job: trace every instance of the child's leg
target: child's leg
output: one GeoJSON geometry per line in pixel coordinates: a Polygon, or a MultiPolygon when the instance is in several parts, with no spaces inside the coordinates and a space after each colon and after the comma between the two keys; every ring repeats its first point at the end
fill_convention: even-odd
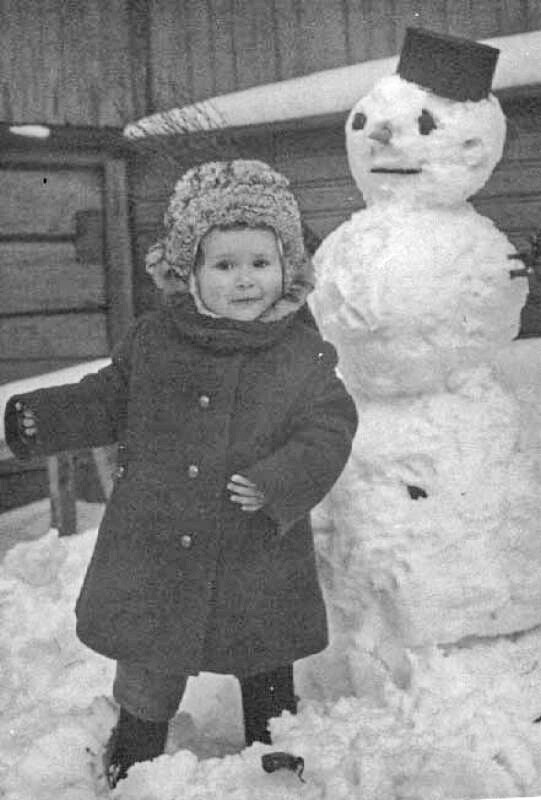
{"type": "Polygon", "coordinates": [[[113,689],[113,696],[117,703],[136,717],[155,722],[165,721],[174,717],[184,694],[187,681],[187,676],[175,674],[166,674],[147,669],[144,665],[121,661],[117,663],[113,689]]]}
{"type": "Polygon", "coordinates": [[[271,744],[271,738],[267,727],[269,719],[280,715],[283,710],[287,710],[295,714],[297,710],[297,698],[294,692],[293,675],[293,665],[287,665],[268,672],[246,677],[240,680],[244,717],[245,734],[246,746],[251,745],[255,740],[271,744]]]}
{"type": "Polygon", "coordinates": [[[168,722],[175,714],[184,693],[187,681],[186,676],[168,675],[153,672],[141,665],[122,662],[118,662],[113,687],[113,696],[120,706],[119,718],[107,745],[104,760],[106,775],[110,786],[114,787],[119,780],[125,777],[128,770],[134,763],[153,759],[162,754],[164,750],[168,731],[168,722]]]}

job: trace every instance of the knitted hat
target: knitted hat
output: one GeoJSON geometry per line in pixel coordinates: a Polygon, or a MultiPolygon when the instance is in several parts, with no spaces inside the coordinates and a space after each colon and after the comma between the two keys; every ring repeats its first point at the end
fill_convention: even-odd
{"type": "Polygon", "coordinates": [[[200,241],[212,228],[242,225],[252,228],[264,227],[274,230],[280,240],[284,267],[284,296],[294,300],[304,298],[313,285],[311,263],[305,249],[299,209],[286,178],[261,161],[253,160],[235,160],[228,162],[209,162],[190,169],[177,183],[164,218],[166,232],[164,238],[149,250],[146,261],[146,268],[160,288],[176,291],[188,291],[195,258],[200,241]]]}

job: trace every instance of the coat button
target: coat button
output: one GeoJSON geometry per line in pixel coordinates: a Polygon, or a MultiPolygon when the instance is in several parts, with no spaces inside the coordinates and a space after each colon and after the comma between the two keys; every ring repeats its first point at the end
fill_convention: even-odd
{"type": "Polygon", "coordinates": [[[199,468],[195,465],[193,464],[189,466],[188,471],[188,476],[191,478],[196,478],[199,474],[199,468]]]}
{"type": "Polygon", "coordinates": [[[125,468],[124,466],[120,466],[116,469],[115,473],[115,477],[118,478],[122,478],[125,472],[125,468]]]}
{"type": "Polygon", "coordinates": [[[201,395],[200,395],[198,400],[200,408],[204,409],[208,408],[210,404],[210,397],[204,394],[203,394],[201,395]]]}
{"type": "Polygon", "coordinates": [[[191,547],[193,543],[192,536],[188,535],[189,534],[185,534],[183,535],[182,535],[180,540],[181,542],[181,546],[186,549],[192,548],[191,547]]]}

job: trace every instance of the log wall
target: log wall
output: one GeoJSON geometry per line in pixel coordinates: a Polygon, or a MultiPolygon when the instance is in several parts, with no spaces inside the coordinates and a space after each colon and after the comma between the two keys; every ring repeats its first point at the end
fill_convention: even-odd
{"type": "Polygon", "coordinates": [[[541,3],[537,0],[323,0],[84,0],[0,0],[0,122],[41,122],[53,125],[118,126],[146,114],[223,93],[398,53],[406,25],[421,25],[439,31],[477,39],[541,29],[541,3]]]}

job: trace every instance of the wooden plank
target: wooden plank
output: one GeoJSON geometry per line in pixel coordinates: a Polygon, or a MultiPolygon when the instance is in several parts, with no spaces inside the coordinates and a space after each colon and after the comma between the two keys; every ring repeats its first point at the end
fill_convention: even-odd
{"type": "Polygon", "coordinates": [[[16,57],[17,50],[15,38],[15,17],[11,6],[15,6],[16,0],[0,0],[0,73],[2,77],[2,90],[0,94],[0,119],[12,123],[15,119],[17,96],[12,80],[13,63],[16,57]]]}
{"type": "Polygon", "coordinates": [[[132,117],[136,119],[153,112],[150,79],[151,81],[150,64],[151,28],[151,0],[131,0],[127,3],[129,18],[128,23],[129,49],[130,66],[129,73],[130,78],[132,117]]]}
{"type": "Polygon", "coordinates": [[[348,63],[352,64],[368,60],[372,51],[369,12],[366,2],[360,3],[356,0],[345,0],[345,13],[347,29],[347,39],[348,63]]]}
{"type": "Polygon", "coordinates": [[[102,312],[89,313],[80,312],[47,316],[40,315],[0,318],[0,361],[5,360],[70,358],[81,360],[92,357],[108,356],[109,350],[106,313],[102,312]]]}
{"type": "Polygon", "coordinates": [[[273,28],[276,39],[277,55],[277,63],[280,80],[287,79],[303,74],[302,54],[298,46],[301,33],[299,4],[294,0],[274,0],[274,17],[275,27],[273,28]]]}
{"type": "Polygon", "coordinates": [[[103,306],[106,302],[104,269],[102,263],[82,263],[77,260],[73,243],[7,242],[0,241],[0,314],[57,309],[71,309],[103,306]]]}
{"type": "Polygon", "coordinates": [[[399,46],[397,34],[397,22],[401,17],[399,9],[400,5],[393,0],[364,0],[361,4],[355,0],[345,0],[347,7],[347,14],[349,22],[349,44],[350,56],[352,63],[393,55],[398,52],[399,46]]]}
{"type": "Polygon", "coordinates": [[[213,60],[212,56],[213,46],[211,27],[211,19],[208,5],[200,0],[184,0],[183,5],[185,14],[184,23],[186,27],[186,36],[190,43],[191,71],[191,95],[194,101],[210,97],[214,94],[213,60]]]}
{"type": "Polygon", "coordinates": [[[313,154],[321,157],[322,152],[326,154],[337,153],[345,154],[345,137],[343,125],[338,125],[327,128],[321,128],[313,130],[284,132],[276,135],[276,158],[291,158],[302,157],[313,154]]]}
{"type": "Polygon", "coordinates": [[[501,11],[501,0],[476,0],[470,4],[471,24],[470,38],[480,39],[492,37],[504,32],[500,17],[501,11]]]}
{"type": "MultiPolygon", "coordinates": [[[[528,30],[528,3],[518,2],[515,0],[498,0],[499,4],[499,27],[505,30],[506,35],[509,35],[528,30]]],[[[537,5],[539,8],[539,1],[537,5]]]]}
{"type": "Polygon", "coordinates": [[[507,139],[505,151],[505,158],[510,160],[523,161],[527,161],[538,158],[540,153],[540,136],[539,132],[521,131],[516,135],[507,139]]]}
{"type": "Polygon", "coordinates": [[[254,85],[274,82],[278,79],[279,73],[274,28],[275,21],[273,5],[266,0],[233,0],[233,12],[230,24],[233,30],[233,50],[235,54],[236,78],[238,89],[246,88],[254,85]]]}
{"type": "Polygon", "coordinates": [[[60,19],[57,4],[50,0],[29,0],[21,4],[15,0],[3,0],[0,9],[1,20],[0,45],[3,88],[2,97],[2,119],[13,122],[57,121],[57,107],[59,92],[60,19]]]}
{"type": "Polygon", "coordinates": [[[70,169],[90,169],[101,168],[104,160],[103,152],[93,152],[90,148],[85,152],[80,152],[81,145],[94,149],[108,150],[108,143],[115,142],[115,150],[119,142],[120,134],[114,133],[112,139],[102,138],[103,134],[112,133],[94,128],[76,129],[72,132],[69,128],[63,130],[65,137],[60,151],[52,147],[45,149],[30,146],[28,150],[14,148],[10,150],[1,150],[0,155],[0,168],[37,169],[43,170],[52,169],[58,170],[65,167],[66,162],[69,162],[70,169]],[[82,139],[82,134],[88,134],[87,138],[82,139]]]}
{"type": "Polygon", "coordinates": [[[233,34],[233,13],[232,8],[233,0],[210,0],[211,33],[213,40],[213,74],[214,82],[213,95],[235,91],[238,87],[236,67],[237,57],[235,53],[235,48],[233,34]]]}
{"type": "Polygon", "coordinates": [[[400,17],[397,21],[396,27],[397,41],[397,52],[400,50],[406,26],[418,26],[426,28],[435,32],[445,33],[448,29],[447,10],[446,0],[432,0],[428,3],[417,0],[407,0],[405,3],[401,1],[397,6],[397,13],[400,17]]]}
{"type": "Polygon", "coordinates": [[[82,169],[77,170],[61,169],[17,169],[11,168],[0,169],[0,196],[9,200],[0,204],[0,235],[42,234],[53,235],[75,235],[74,211],[92,208],[100,208],[102,203],[102,181],[98,171],[82,169]]]}
{"type": "Polygon", "coordinates": [[[30,377],[43,374],[79,364],[82,360],[77,357],[67,358],[29,359],[22,356],[18,359],[0,359],[0,385],[30,377]]]}
{"type": "Polygon", "coordinates": [[[21,474],[21,471],[6,474],[0,477],[0,514],[12,509],[29,504],[48,496],[49,489],[46,469],[43,467],[40,469],[30,469],[21,474]]]}
{"type": "Polygon", "coordinates": [[[109,500],[113,487],[113,475],[117,461],[116,457],[117,453],[116,446],[107,446],[107,447],[92,448],[92,457],[97,472],[98,478],[104,497],[109,500]]]}
{"type": "Polygon", "coordinates": [[[145,202],[140,201],[134,210],[135,214],[134,218],[135,226],[138,232],[142,229],[146,231],[154,231],[157,238],[162,232],[163,227],[162,222],[167,203],[167,196],[162,198],[158,198],[145,202]]]}
{"type": "Polygon", "coordinates": [[[133,74],[130,47],[130,24],[132,20],[129,9],[132,0],[115,0],[115,2],[103,2],[103,0],[96,0],[99,12],[98,53],[99,90],[97,108],[98,125],[121,126],[135,116],[132,89],[133,74]]]}
{"type": "Polygon", "coordinates": [[[295,183],[310,179],[318,181],[325,180],[337,180],[352,179],[345,152],[340,154],[318,155],[309,155],[305,157],[288,157],[276,160],[276,167],[287,176],[291,182],[295,183]]]}
{"type": "Polygon", "coordinates": [[[75,481],[75,465],[74,456],[70,453],[62,453],[47,458],[47,464],[51,505],[51,527],[57,529],[60,536],[72,535],[76,533],[77,523],[75,481]]]}
{"type": "Polygon", "coordinates": [[[174,0],[150,0],[150,85],[153,110],[165,110],[174,106],[180,106],[192,102],[192,84],[191,44],[187,35],[185,17],[185,3],[174,0]]]}
{"type": "Polygon", "coordinates": [[[301,50],[303,67],[305,73],[342,66],[347,62],[347,45],[348,37],[346,32],[347,24],[343,0],[312,0],[301,4],[301,16],[300,20],[302,33],[297,43],[297,47],[301,50]]]}
{"type": "Polygon", "coordinates": [[[467,38],[472,38],[472,19],[471,8],[472,4],[471,0],[445,0],[445,8],[444,10],[446,31],[452,35],[461,36],[467,38]]]}
{"type": "Polygon", "coordinates": [[[133,113],[131,92],[125,89],[129,87],[130,69],[128,41],[129,31],[127,0],[110,3],[92,0],[81,3],[70,2],[60,3],[56,0],[1,0],[0,47],[3,84],[1,119],[15,122],[41,122],[54,124],[117,125],[133,113]]]}
{"type": "Polygon", "coordinates": [[[110,344],[113,345],[119,341],[125,333],[133,318],[133,284],[131,239],[129,227],[125,163],[117,159],[108,159],[105,165],[105,238],[107,269],[107,291],[109,312],[108,325],[110,344]]]}
{"type": "Polygon", "coordinates": [[[101,121],[100,116],[100,95],[107,92],[107,84],[102,83],[100,64],[100,52],[99,37],[101,32],[98,0],[89,0],[83,3],[61,3],[63,40],[62,59],[62,116],[65,123],[99,125],[101,121]]]}
{"type": "Polygon", "coordinates": [[[308,213],[304,214],[305,221],[309,226],[320,238],[324,238],[342,223],[349,219],[352,214],[345,211],[325,211],[317,213],[308,213]]]}
{"type": "Polygon", "coordinates": [[[541,28],[541,3],[537,0],[525,0],[527,21],[527,26],[524,30],[537,30],[541,28]]]}
{"type": "Polygon", "coordinates": [[[62,40],[61,60],[62,68],[62,116],[64,122],[76,125],[118,125],[134,115],[130,87],[129,18],[127,0],[105,3],[100,0],[87,0],[83,3],[57,3],[61,10],[62,40]]]}
{"type": "Polygon", "coordinates": [[[324,183],[315,182],[311,184],[295,185],[294,189],[301,209],[307,213],[347,209],[361,206],[361,196],[351,180],[344,180],[324,183]]]}
{"type": "Polygon", "coordinates": [[[501,201],[481,198],[473,198],[473,204],[479,212],[491,218],[500,229],[504,231],[508,229],[529,231],[533,234],[539,230],[541,217],[541,194],[501,201]]]}
{"type": "MultiPolygon", "coordinates": [[[[541,160],[532,160],[517,162],[507,160],[500,165],[492,175],[485,187],[477,193],[478,198],[501,196],[506,198],[519,195],[524,196],[529,194],[537,195],[541,186],[541,160]]],[[[539,146],[541,147],[541,140],[539,146]]]]}

